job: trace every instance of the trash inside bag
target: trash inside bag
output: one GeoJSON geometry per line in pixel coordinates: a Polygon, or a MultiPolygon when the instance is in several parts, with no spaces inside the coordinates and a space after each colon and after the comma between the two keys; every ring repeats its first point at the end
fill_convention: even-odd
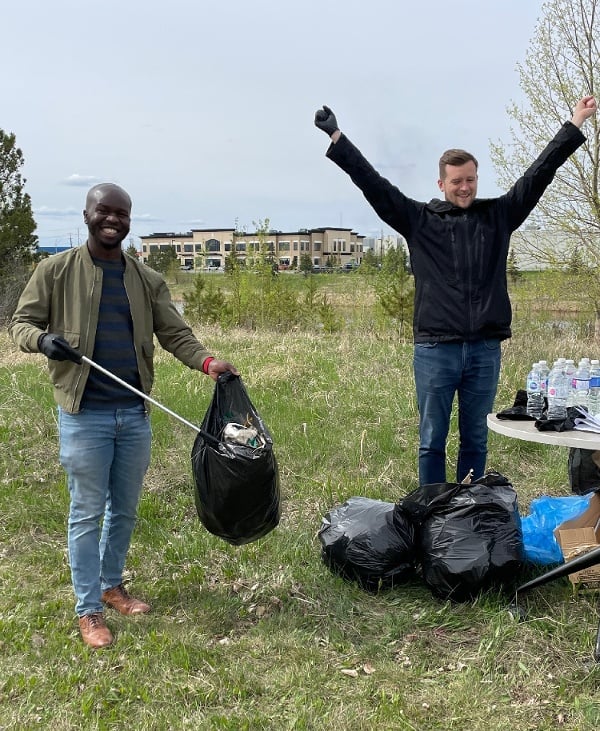
{"type": "Polygon", "coordinates": [[[254,541],[269,533],[278,525],[280,517],[280,491],[278,465],[273,450],[273,442],[268,430],[250,399],[241,378],[228,372],[221,375],[215,385],[212,399],[201,426],[202,430],[220,441],[209,441],[199,432],[192,450],[192,466],[195,482],[195,503],[199,519],[209,532],[236,546],[254,541]]]}
{"type": "Polygon", "coordinates": [[[523,544],[516,491],[504,476],[491,472],[469,484],[455,483],[434,484],[421,486],[398,502],[398,507],[407,513],[417,526],[416,544],[424,580],[434,594],[442,598],[464,601],[472,598],[483,589],[514,582],[524,559],[523,544]]]}
{"type": "Polygon", "coordinates": [[[319,535],[322,546],[322,560],[333,572],[349,580],[357,581],[360,586],[368,591],[389,588],[405,581],[413,575],[415,562],[414,528],[393,503],[362,497],[352,497],[340,506],[333,508],[324,516],[319,535]]]}
{"type": "Polygon", "coordinates": [[[592,494],[588,494],[583,496],[573,495],[559,497],[545,496],[538,497],[531,502],[528,515],[524,516],[521,521],[525,555],[526,560],[541,565],[559,564],[563,562],[563,554],[554,534],[554,530],[565,521],[573,518],[583,513],[589,506],[592,494]]]}

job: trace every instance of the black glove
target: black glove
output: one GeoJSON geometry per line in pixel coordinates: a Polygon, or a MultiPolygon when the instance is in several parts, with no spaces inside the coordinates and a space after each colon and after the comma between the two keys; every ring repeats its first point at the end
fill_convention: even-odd
{"type": "Polygon", "coordinates": [[[70,360],[79,364],[81,363],[81,354],[70,345],[62,336],[51,333],[43,333],[38,340],[38,349],[49,359],[61,361],[70,360]]]}
{"type": "Polygon", "coordinates": [[[315,114],[314,122],[316,126],[330,136],[337,130],[339,129],[335,115],[330,108],[324,105],[323,108],[318,110],[315,114]]]}

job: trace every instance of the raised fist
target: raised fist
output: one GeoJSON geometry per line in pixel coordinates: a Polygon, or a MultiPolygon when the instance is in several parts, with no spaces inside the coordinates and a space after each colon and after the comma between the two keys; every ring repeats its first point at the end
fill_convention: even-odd
{"type": "Polygon", "coordinates": [[[316,112],[314,122],[316,126],[330,136],[337,130],[339,129],[335,115],[330,108],[324,105],[323,107],[316,112]]]}

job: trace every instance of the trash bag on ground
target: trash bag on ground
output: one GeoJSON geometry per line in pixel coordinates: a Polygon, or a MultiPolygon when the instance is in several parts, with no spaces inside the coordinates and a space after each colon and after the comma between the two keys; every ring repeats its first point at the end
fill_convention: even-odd
{"type": "Polygon", "coordinates": [[[570,487],[575,494],[582,495],[596,491],[600,491],[600,451],[578,448],[570,448],[568,458],[568,470],[570,487]]]}
{"type": "Polygon", "coordinates": [[[234,545],[249,543],[264,536],[278,525],[280,517],[280,491],[278,465],[273,450],[273,442],[269,432],[251,401],[240,377],[228,372],[221,375],[215,385],[213,396],[192,449],[192,466],[195,483],[194,497],[198,516],[208,531],[234,545]],[[214,438],[209,440],[202,432],[214,438]]]}
{"type": "Polygon", "coordinates": [[[491,472],[469,484],[459,483],[432,484],[421,486],[398,502],[397,509],[405,512],[416,524],[416,545],[424,581],[437,597],[459,601],[469,600],[483,589],[506,584],[512,585],[522,565],[524,557],[519,511],[516,491],[504,476],[491,472]]]}
{"type": "Polygon", "coordinates": [[[414,530],[408,518],[395,508],[395,504],[364,497],[351,497],[341,505],[330,510],[324,517],[318,534],[322,545],[322,559],[331,571],[348,580],[355,581],[364,589],[371,592],[392,587],[407,580],[414,575],[415,561],[414,530]]]}
{"type": "Polygon", "coordinates": [[[531,501],[528,515],[521,518],[525,557],[527,561],[541,565],[559,564],[563,562],[563,554],[554,533],[555,529],[565,521],[574,518],[587,510],[592,496],[591,493],[584,496],[573,495],[556,497],[550,496],[541,496],[531,501]]]}

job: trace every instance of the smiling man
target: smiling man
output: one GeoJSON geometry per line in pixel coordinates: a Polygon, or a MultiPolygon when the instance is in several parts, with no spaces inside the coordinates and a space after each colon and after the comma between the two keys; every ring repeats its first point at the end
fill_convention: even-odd
{"type": "Polygon", "coordinates": [[[474,156],[464,150],[454,149],[445,152],[440,159],[438,187],[444,194],[445,200],[461,208],[468,208],[476,198],[478,181],[478,163],[474,156]]]}
{"type": "Polygon", "coordinates": [[[349,175],[382,220],[405,237],[408,243],[415,282],[415,302],[413,328],[415,346],[413,364],[420,420],[419,479],[421,485],[446,482],[446,443],[454,397],[458,393],[459,448],[455,479],[460,482],[472,469],[475,479],[484,474],[487,455],[487,415],[493,408],[500,368],[501,341],[510,337],[512,312],[507,289],[506,266],[510,236],[526,219],[555,175],[556,171],[585,140],[579,127],[598,110],[593,96],[586,96],[576,104],[571,121],[566,122],[536,160],[506,194],[494,199],[477,199],[477,160],[469,152],[457,149],[448,150],[440,157],[438,186],[445,200],[434,199],[427,203],[412,200],[379,174],[340,130],[333,112],[325,106],[315,113],[315,125],[332,138],[326,155],[349,175]]]}
{"type": "Polygon", "coordinates": [[[68,524],[68,551],[80,631],[85,643],[95,649],[111,645],[114,639],[105,621],[103,607],[110,607],[127,616],[150,612],[150,605],[131,596],[123,584],[123,571],[137,514],[137,508],[150,458],[151,429],[144,399],[98,371],[72,361],[74,348],[136,389],[149,395],[153,381],[154,338],[184,364],[217,379],[220,372],[238,372],[231,363],[213,358],[176,311],[162,275],[123,252],[121,246],[130,229],[131,198],[117,185],[106,183],[93,187],[88,193],[83,217],[88,229],[87,243],[40,261],[24,290],[8,329],[14,341],[25,352],[46,354],[58,410],[60,461],[67,474],[70,502],[68,524]]]}

